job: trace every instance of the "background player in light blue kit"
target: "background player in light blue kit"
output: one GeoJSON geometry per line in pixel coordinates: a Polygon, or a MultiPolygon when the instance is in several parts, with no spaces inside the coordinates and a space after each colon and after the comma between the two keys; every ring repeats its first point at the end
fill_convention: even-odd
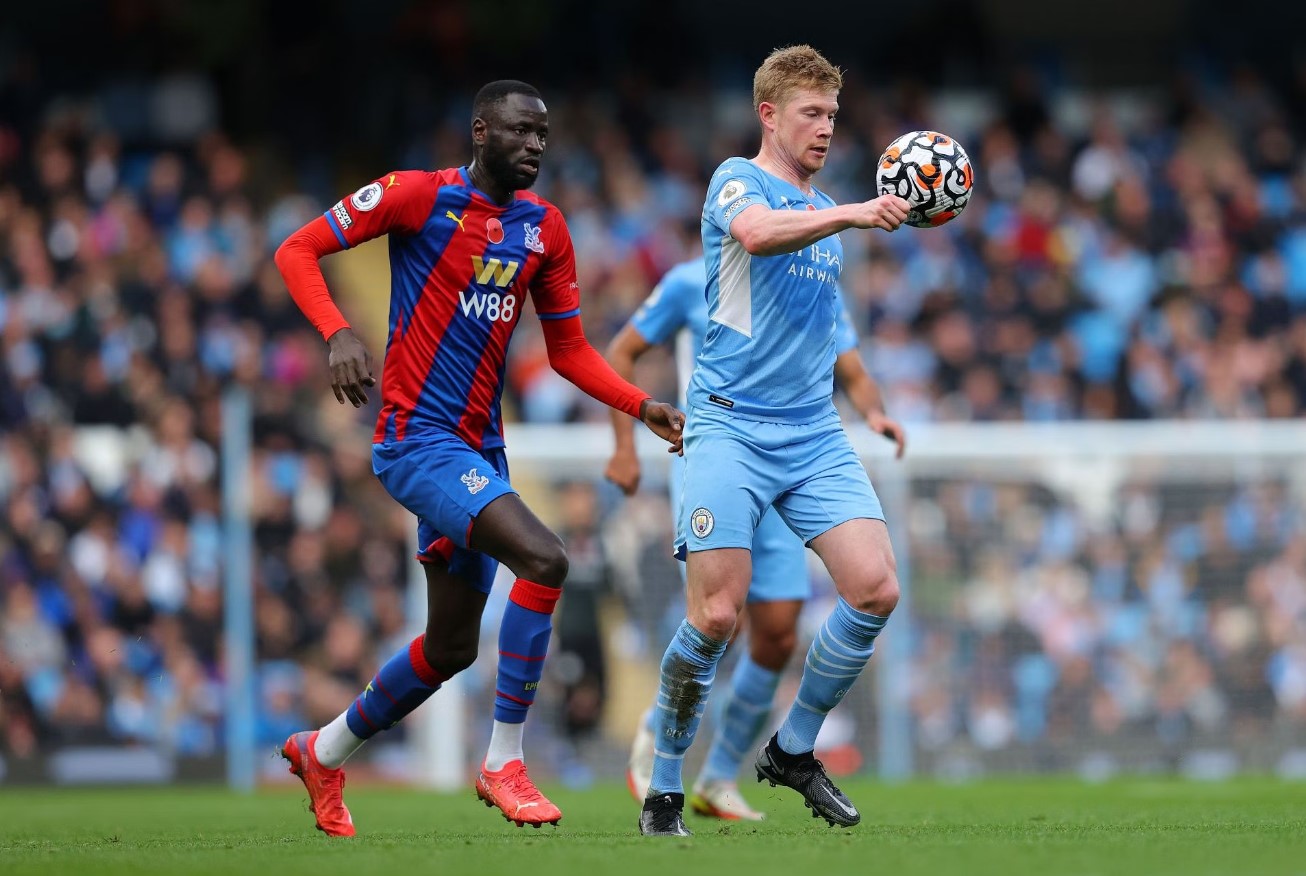
{"type": "MultiPolygon", "coordinates": [[[[728,819],[761,820],[765,815],[749,806],[739,792],[736,778],[745,756],[750,753],[769,716],[775,691],[797,641],[797,625],[803,602],[812,595],[804,545],[772,508],[766,510],[752,540],[753,574],[748,593],[748,651],[740,655],[709,751],[688,803],[698,814],[728,819]]],[[[655,346],[675,338],[676,363],[682,399],[696,358],[708,329],[705,261],[701,257],[673,266],[611,343],[606,354],[616,373],[632,381],[635,361],[655,346]]],[[[905,448],[905,431],[885,413],[877,384],[866,370],[857,349],[857,337],[842,301],[837,309],[835,374],[838,382],[870,429],[895,441],[899,457],[905,448]]],[[[604,474],[630,496],[638,490],[641,472],[632,429],[622,418],[613,417],[615,449],[604,474]]],[[[634,795],[642,799],[652,777],[655,708],[643,716],[631,749],[627,781],[634,795]]],[[[675,456],[669,479],[673,515],[679,509],[684,460],[675,456]]]]}
{"type": "Polygon", "coordinates": [[[751,542],[764,512],[773,505],[785,522],[823,561],[841,598],[810,647],[796,699],[778,733],[757,753],[757,776],[798,790],[815,815],[844,826],[858,824],[861,814],[829,778],[812,751],[822,722],[859,676],[899,596],[894,559],[880,503],[844,431],[832,398],[838,280],[844,256],[838,233],[854,227],[894,231],[908,214],[908,203],[892,195],[840,206],[810,184],[828,157],[842,73],[809,45],[773,51],[754,75],[754,104],[764,133],[757,158],[728,158],[711,178],[702,219],[710,326],[689,388],[683,499],[677,521],[677,549],[687,552],[687,616],[664,653],[656,713],[655,763],[638,827],[645,835],[684,836],[682,760],[696,733],[719,660],[735,628],[752,578],[751,542]]]}

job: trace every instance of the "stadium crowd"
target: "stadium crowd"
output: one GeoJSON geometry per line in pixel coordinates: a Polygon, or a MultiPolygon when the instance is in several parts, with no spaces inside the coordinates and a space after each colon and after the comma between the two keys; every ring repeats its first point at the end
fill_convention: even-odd
{"type": "MultiPolygon", "coordinates": [[[[0,659],[0,753],[13,759],[72,742],[135,741],[194,756],[221,750],[219,397],[231,382],[251,387],[256,406],[253,495],[261,743],[331,719],[403,639],[410,522],[370,475],[368,415],[337,406],[327,389],[324,346],[287,296],[270,255],[290,231],[387,166],[349,180],[312,175],[222,133],[217,99],[200,78],[179,77],[137,91],[108,89],[73,100],[39,99],[0,78],[0,659]]],[[[1202,87],[1189,83],[1143,101],[1082,104],[1019,76],[998,105],[950,115],[913,87],[878,92],[853,79],[843,96],[836,146],[820,183],[840,201],[871,194],[878,148],[905,130],[945,125],[971,152],[979,188],[964,216],[941,230],[846,236],[844,288],[890,411],[906,423],[941,421],[1300,417],[1306,403],[1306,122],[1287,96],[1243,71],[1202,87]]],[[[983,751],[1128,727],[1171,742],[1183,727],[1306,718],[1306,555],[1299,498],[1277,483],[1224,491],[1173,517],[1158,486],[1131,487],[1114,525],[1094,532],[1048,497],[956,483],[919,487],[945,523],[913,545],[924,641],[913,700],[920,746],[939,748],[962,735],[983,751]],[[963,606],[929,607],[935,586],[963,606]]],[[[602,347],[667,267],[695,253],[705,173],[725,154],[752,154],[747,94],[676,95],[674,115],[659,116],[652,101],[576,101],[547,92],[554,131],[539,190],[562,208],[576,242],[587,332],[602,347]]],[[[549,371],[539,331],[530,317],[517,329],[506,394],[512,417],[529,422],[603,421],[604,411],[549,371]]],[[[391,156],[394,167],[442,167],[467,160],[465,100],[391,156]]],[[[643,618],[659,615],[679,590],[674,565],[649,560],[638,579],[610,588],[643,618]]],[[[640,556],[659,555],[666,522],[649,512],[634,526],[640,556]]],[[[651,390],[668,395],[674,382],[666,359],[640,374],[651,390]]],[[[590,707],[567,731],[593,726],[590,707]]]]}

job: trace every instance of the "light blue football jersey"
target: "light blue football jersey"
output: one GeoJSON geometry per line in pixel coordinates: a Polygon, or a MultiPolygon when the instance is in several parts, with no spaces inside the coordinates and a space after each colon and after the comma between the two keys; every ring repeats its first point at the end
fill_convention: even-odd
{"type": "Polygon", "coordinates": [[[737,157],[722,162],[709,185],[701,225],[706,265],[709,326],[688,393],[690,406],[718,405],[736,416],[769,421],[798,423],[813,421],[833,409],[833,367],[836,356],[836,319],[842,307],[836,288],[842,266],[844,250],[837,234],[795,252],[768,257],[752,256],[729,233],[730,223],[739,212],[756,203],[773,209],[812,210],[836,206],[833,200],[815,188],[809,196],[791,184],[764,171],[748,159],[737,157]]]}
{"type": "MultiPolygon", "coordinates": [[[[708,307],[706,290],[707,270],[705,259],[701,257],[677,264],[669,269],[629,321],[643,338],[651,344],[662,344],[675,337],[675,356],[681,403],[685,401],[691,375],[709,329],[708,307]]],[[[840,292],[836,286],[835,331],[835,351],[838,356],[857,347],[858,339],[840,292]]]]}
{"type": "Polygon", "coordinates": [[[706,267],[702,257],[680,263],[669,269],[631,318],[631,324],[645,340],[652,344],[661,344],[675,337],[675,357],[681,406],[685,403],[687,385],[708,327],[708,309],[706,295],[706,267]]]}

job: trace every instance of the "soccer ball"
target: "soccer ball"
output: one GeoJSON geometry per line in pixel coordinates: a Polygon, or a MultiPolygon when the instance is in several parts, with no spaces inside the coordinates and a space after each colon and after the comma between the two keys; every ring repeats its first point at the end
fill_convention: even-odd
{"type": "Polygon", "coordinates": [[[907,200],[911,207],[905,224],[917,227],[932,227],[942,225],[959,215],[968,203],[973,186],[974,176],[969,157],[961,145],[947,135],[933,131],[915,131],[900,136],[888,146],[880,160],[876,176],[877,188],[880,194],[894,194],[907,200]]]}

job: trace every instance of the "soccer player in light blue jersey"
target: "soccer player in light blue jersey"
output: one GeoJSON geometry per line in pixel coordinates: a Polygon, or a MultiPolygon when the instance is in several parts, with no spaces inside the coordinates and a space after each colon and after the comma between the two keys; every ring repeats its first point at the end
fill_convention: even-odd
{"type": "MultiPolygon", "coordinates": [[[[799,614],[811,591],[804,545],[773,509],[765,510],[752,541],[753,574],[747,597],[748,649],[737,662],[709,751],[688,803],[700,815],[731,820],[762,820],[764,814],[750,807],[738,790],[736,778],[745,756],[751,752],[768,719],[781,674],[795,647],[799,614]]],[[[607,360],[624,379],[633,380],[635,362],[647,351],[674,338],[682,404],[689,377],[709,326],[706,296],[706,265],[701,256],[671,268],[607,348],[607,360]]],[[[878,386],[866,370],[857,348],[857,336],[842,301],[836,311],[834,376],[870,429],[893,440],[901,457],[906,439],[904,429],[884,412],[878,386]]],[[[628,496],[637,492],[642,472],[631,427],[621,418],[613,417],[615,449],[604,474],[628,496]]],[[[642,719],[631,749],[627,779],[633,795],[642,800],[652,778],[656,709],[651,708],[642,719]]],[[[679,508],[684,458],[676,456],[669,480],[673,513],[679,508]]]]}
{"type": "Polygon", "coordinates": [[[655,761],[638,827],[644,835],[685,836],[682,762],[695,734],[722,654],[734,631],[752,579],[751,542],[765,511],[771,506],[825,564],[840,598],[809,648],[797,696],[777,734],[756,754],[757,778],[796,789],[816,816],[847,827],[860,822],[860,812],[832,782],[812,753],[821,723],[861,673],[899,596],[894,557],[878,498],[841,425],[833,400],[836,288],[844,256],[839,233],[854,228],[894,231],[908,215],[908,203],[892,195],[840,206],[811,184],[828,157],[842,73],[809,45],[773,51],[754,75],[754,103],[763,132],[757,157],[726,159],[710,180],[703,213],[702,235],[707,267],[708,331],[689,387],[682,502],[677,521],[676,549],[687,554],[687,615],[664,653],[656,711],[655,761]]]}

